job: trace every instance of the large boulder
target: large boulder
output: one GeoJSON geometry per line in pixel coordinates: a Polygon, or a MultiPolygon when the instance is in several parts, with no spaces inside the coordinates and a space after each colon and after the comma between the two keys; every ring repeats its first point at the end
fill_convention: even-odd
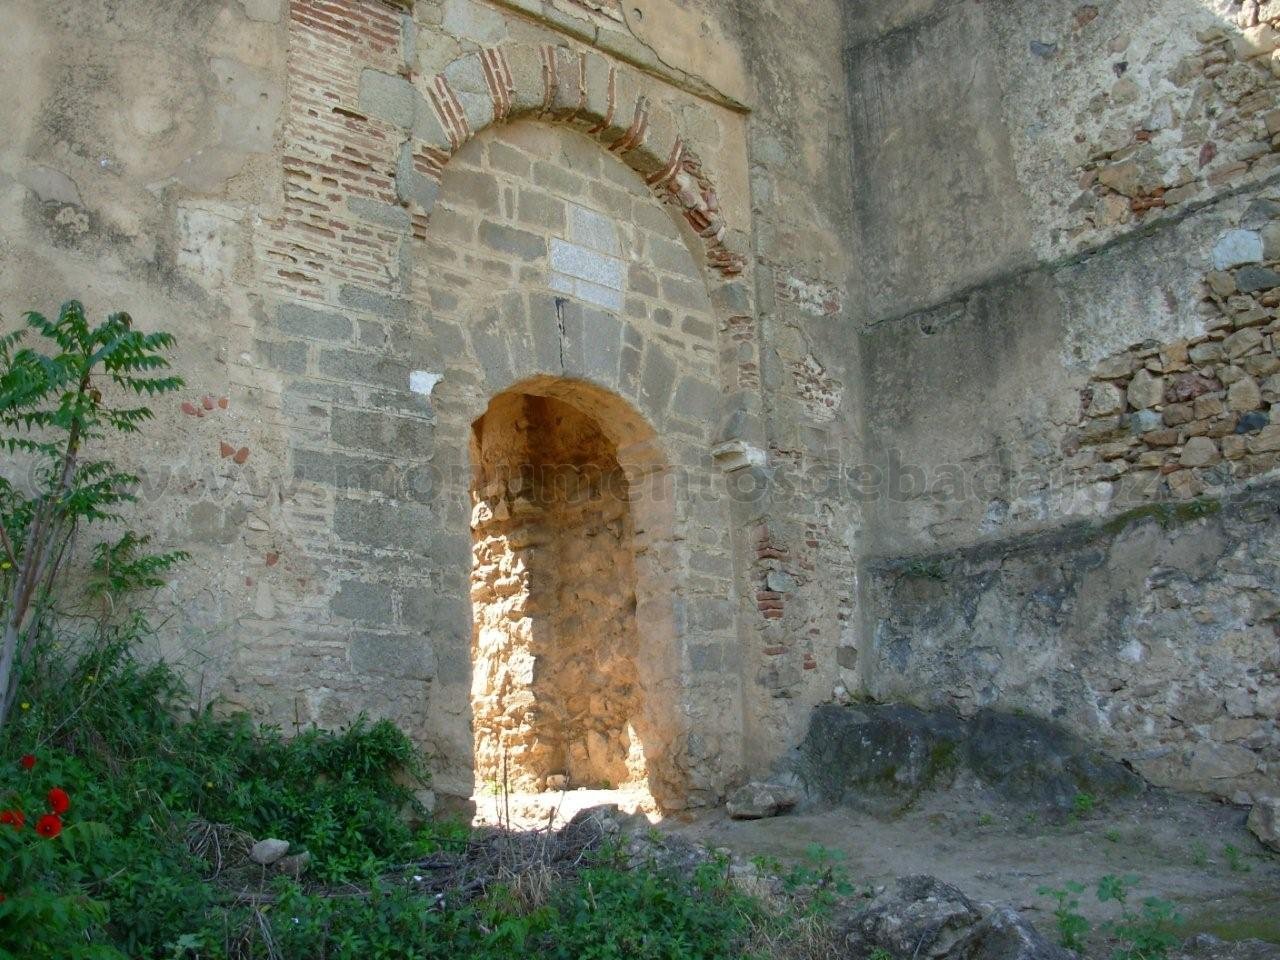
{"type": "Polygon", "coordinates": [[[796,769],[808,789],[821,799],[880,812],[897,812],[909,806],[927,789],[949,786],[962,771],[990,790],[996,798],[1053,811],[1070,811],[1078,795],[1087,794],[1100,799],[1136,794],[1145,787],[1142,780],[1119,763],[1101,754],[1053,722],[986,709],[967,721],[949,709],[923,710],[912,706],[864,704],[846,707],[825,704],[814,710],[796,769]]]}
{"type": "Polygon", "coordinates": [[[777,816],[793,809],[799,801],[799,794],[789,787],[780,784],[760,782],[751,782],[735,792],[726,804],[729,815],[735,819],[761,819],[777,816]]]}
{"type": "Polygon", "coordinates": [[[863,960],[881,950],[897,960],[1075,960],[1075,954],[1049,942],[1013,908],[974,903],[955,887],[930,876],[910,876],[898,880],[893,890],[882,894],[844,924],[841,933],[848,960],[863,960]]]}
{"type": "Polygon", "coordinates": [[[275,838],[269,838],[255,842],[249,852],[249,856],[252,861],[262,866],[269,866],[274,864],[286,855],[290,847],[290,842],[275,838]]]}
{"type": "Polygon", "coordinates": [[[1074,960],[1076,954],[1046,940],[1021,914],[1009,907],[998,907],[979,922],[946,954],[946,960],[1074,960]]]}
{"type": "Polygon", "coordinates": [[[951,782],[960,749],[966,737],[965,726],[957,714],[946,710],[926,711],[907,705],[860,705],[849,707],[826,705],[814,709],[807,735],[800,748],[799,773],[809,790],[823,800],[891,810],[908,806],[926,787],[951,782]]]}
{"type": "Polygon", "coordinates": [[[866,957],[878,949],[887,951],[896,960],[919,960],[949,956],[949,951],[982,917],[978,907],[957,888],[929,876],[910,876],[899,879],[892,891],[886,891],[848,921],[842,932],[848,957],[866,957]]]}
{"type": "Polygon", "coordinates": [[[1247,820],[1248,827],[1261,843],[1273,850],[1280,852],[1280,798],[1264,797],[1256,801],[1247,820]]]}
{"type": "Polygon", "coordinates": [[[964,754],[965,764],[979,779],[1003,798],[1061,811],[1070,810],[1076,797],[1084,793],[1100,799],[1138,794],[1143,788],[1142,780],[1118,762],[1107,758],[1061,727],[1038,718],[983,709],[969,722],[964,754]]]}

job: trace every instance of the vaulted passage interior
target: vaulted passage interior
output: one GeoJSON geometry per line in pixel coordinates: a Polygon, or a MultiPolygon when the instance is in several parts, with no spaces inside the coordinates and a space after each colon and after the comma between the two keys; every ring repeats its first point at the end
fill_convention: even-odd
{"type": "Polygon", "coordinates": [[[563,787],[613,788],[644,785],[648,773],[640,733],[644,726],[642,686],[637,671],[640,632],[637,625],[636,538],[627,480],[617,447],[595,419],[581,408],[554,397],[513,391],[497,396],[473,427],[472,705],[477,789],[501,785],[518,792],[557,790],[563,787]]]}

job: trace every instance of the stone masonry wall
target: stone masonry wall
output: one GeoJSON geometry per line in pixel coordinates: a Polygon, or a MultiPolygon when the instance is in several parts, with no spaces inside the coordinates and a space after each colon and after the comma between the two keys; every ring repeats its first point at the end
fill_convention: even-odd
{"type": "Polygon", "coordinates": [[[1101,361],[1081,395],[1082,423],[1080,431],[1065,441],[1071,468],[1085,481],[1111,482],[1117,489],[1111,497],[1121,505],[1173,496],[1186,499],[1207,492],[1220,494],[1245,480],[1272,472],[1280,461],[1280,426],[1273,424],[1272,404],[1280,402],[1280,347],[1274,335],[1280,330],[1276,307],[1280,306],[1280,274],[1273,269],[1280,254],[1280,222],[1270,219],[1280,208],[1273,200],[1259,198],[1245,210],[1244,222],[1255,228],[1224,231],[1212,250],[1215,269],[1208,274],[1201,306],[1206,333],[1167,343],[1143,342],[1101,361]]]}
{"type": "Polygon", "coordinates": [[[510,394],[497,399],[477,426],[478,470],[472,525],[475,540],[471,595],[474,611],[473,725],[476,733],[475,763],[477,784],[507,784],[521,790],[632,785],[647,788],[637,665],[641,652],[635,620],[635,542],[626,480],[611,445],[585,415],[555,400],[510,394]]]}
{"type": "Polygon", "coordinates": [[[865,322],[860,347],[865,443],[839,482],[848,497],[863,505],[863,555],[856,593],[860,626],[843,658],[855,668],[844,687],[880,697],[1023,709],[1054,716],[1104,743],[1159,782],[1243,799],[1276,789],[1271,656],[1275,643],[1268,510],[1219,507],[1276,481],[1271,377],[1276,373],[1274,251],[1266,249],[1275,201],[1274,111],[1280,106],[1269,5],[1210,2],[1013,3],[945,4],[923,0],[891,9],[866,6],[848,12],[851,133],[862,179],[853,201],[866,272],[849,285],[853,308],[865,322]],[[1182,554],[1198,542],[1209,553],[1192,563],[1182,554]]]}
{"type": "Polygon", "coordinates": [[[872,605],[880,611],[868,691],[879,700],[909,699],[955,707],[966,715],[993,704],[1052,718],[1071,727],[1125,761],[1154,783],[1210,793],[1244,804],[1274,792],[1280,770],[1280,658],[1278,654],[1280,493],[1274,483],[1216,505],[1141,512],[1105,524],[1077,525],[1057,531],[874,566],[868,572],[872,605]]]}
{"type": "MultiPolygon", "coordinates": [[[[94,313],[126,306],[143,326],[175,331],[189,388],[147,435],[145,516],[162,543],[191,549],[193,560],[162,597],[165,653],[188,669],[196,691],[291,728],[345,723],[362,710],[395,719],[430,752],[439,790],[464,794],[472,789],[469,430],[494,396],[518,384],[578,404],[557,383],[589,383],[620,437],[646,438],[618,451],[620,466],[645,495],[632,505],[637,537],[636,601],[644,675],[670,713],[645,758],[661,767],[665,804],[713,802],[751,766],[763,771],[783,744],[779,733],[745,759],[742,678],[776,659],[763,653],[748,523],[789,509],[726,495],[726,470],[756,471],[766,450],[766,357],[756,307],[758,249],[788,258],[812,245],[793,225],[836,222],[844,215],[833,201],[794,211],[801,187],[827,177],[825,134],[794,124],[765,151],[777,198],[751,190],[750,107],[764,88],[744,69],[749,42],[770,51],[792,12],[786,4],[750,5],[750,31],[735,5],[502,0],[213,0],[192,13],[185,4],[5,2],[4,76],[25,95],[4,105],[0,179],[5,222],[0,298],[5,317],[79,295],[94,313]],[[758,223],[787,223],[785,243],[755,237],[758,223]],[[75,70],[60,53],[82,48],[75,70]]],[[[810,344],[779,389],[833,423],[838,360],[810,344]]],[[[786,721],[797,727],[822,684],[808,683],[786,721]]],[[[806,263],[795,276],[839,279],[829,265],[806,263]]],[[[823,3],[803,15],[831,26],[836,5],[823,3]]],[[[774,701],[753,679],[753,703],[774,701]]],[[[837,32],[814,29],[834,51],[837,32]]]]}

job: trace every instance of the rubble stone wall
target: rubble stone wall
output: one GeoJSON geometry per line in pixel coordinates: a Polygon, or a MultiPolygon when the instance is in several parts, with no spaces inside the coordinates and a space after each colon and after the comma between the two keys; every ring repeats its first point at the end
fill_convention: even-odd
{"type": "MultiPolygon", "coordinates": [[[[477,778],[473,693],[473,572],[512,560],[473,564],[473,425],[509,393],[565,403],[600,427],[628,481],[631,531],[608,552],[634,558],[635,696],[604,697],[601,729],[635,726],[647,777],[668,806],[713,803],[747,776],[765,774],[801,739],[813,706],[868,694],[1050,711],[1127,755],[1221,751],[1222,768],[1254,770],[1204,778],[1180,761],[1152,761],[1153,777],[1230,796],[1275,782],[1275,761],[1246,721],[1266,721],[1268,673],[1257,650],[1276,620],[1257,599],[1272,572],[1257,524],[1192,515],[1222,533],[1215,567],[1165,599],[1205,590],[1212,618],[1180,638],[1161,632],[1140,588],[1099,595],[1126,638],[1085,636],[1095,621],[1027,620],[1033,643],[973,610],[1020,610],[1024,577],[981,577],[978,556],[1013,556],[1042,535],[1062,572],[1100,552],[1143,583],[1165,584],[1164,541],[1108,526],[1131,510],[1219,504],[1274,481],[1278,94],[1275,5],[1251,0],[925,0],[853,4],[830,0],[174,0],[1,0],[0,81],[23,94],[0,103],[0,309],[6,319],[77,296],[96,314],[127,307],[141,326],[173,330],[188,388],[119,459],[145,472],[142,511],[162,542],[194,556],[160,596],[163,652],[187,669],[196,691],[286,726],[340,725],[363,711],[397,720],[430,753],[439,790],[468,794],[477,778]],[[1126,717],[1097,702],[1121,703],[1148,668],[1168,681],[1170,719],[1194,689],[1236,704],[1238,724],[1126,717]],[[933,570],[952,556],[951,620],[897,607],[898,569],[933,570]],[[1097,681],[1024,696],[1024,646],[1097,681]],[[1088,550],[1052,539],[1085,523],[1097,523],[1088,550]],[[1148,658],[1119,669],[1112,647],[1148,658]]],[[[617,626],[632,593],[624,584],[609,601],[583,574],[580,604],[617,626]]],[[[619,780],[621,740],[612,743],[576,770],[585,779],[619,780]]],[[[610,528],[564,503],[546,514],[565,530],[610,528]]],[[[609,690],[632,685],[625,657],[600,669],[609,690]]],[[[568,599],[556,635],[580,637],[568,599]]]]}
{"type": "Polygon", "coordinates": [[[611,443],[589,417],[561,401],[525,395],[503,395],[476,425],[477,470],[472,527],[475,540],[471,594],[474,619],[472,701],[477,783],[488,785],[507,783],[516,789],[539,791],[553,787],[648,786],[643,732],[653,737],[642,710],[643,692],[639,681],[640,663],[655,660],[652,651],[641,651],[636,620],[635,537],[627,479],[611,443]]]}
{"type": "Polygon", "coordinates": [[[975,709],[1021,709],[1060,719],[1158,782],[1245,800],[1277,790],[1273,583],[1274,397],[1277,251],[1269,248],[1276,191],[1275,112],[1280,105],[1271,5],[1233,2],[922,3],[850,11],[848,63],[852,131],[863,181],[853,200],[867,269],[849,290],[865,320],[862,347],[865,446],[844,484],[866,513],[857,650],[846,653],[848,691],[975,709]]]}

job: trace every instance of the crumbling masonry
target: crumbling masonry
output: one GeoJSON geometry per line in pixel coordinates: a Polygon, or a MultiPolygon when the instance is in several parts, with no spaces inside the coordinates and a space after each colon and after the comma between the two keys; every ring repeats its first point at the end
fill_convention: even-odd
{"type": "Polygon", "coordinates": [[[799,740],[813,706],[861,697],[1028,712],[1061,721],[1156,782],[1245,802],[1280,789],[1280,420],[1280,4],[1255,0],[788,2],[781,0],[0,0],[0,77],[13,92],[0,109],[0,310],[6,318],[74,296],[177,333],[190,393],[164,412],[146,447],[117,453],[146,476],[142,508],[162,540],[194,554],[166,595],[165,648],[205,690],[282,725],[341,724],[362,711],[394,719],[430,752],[437,791],[465,796],[501,780],[525,790],[607,786],[643,788],[665,809],[716,803],[738,782],[773,771],[799,740]]]}

